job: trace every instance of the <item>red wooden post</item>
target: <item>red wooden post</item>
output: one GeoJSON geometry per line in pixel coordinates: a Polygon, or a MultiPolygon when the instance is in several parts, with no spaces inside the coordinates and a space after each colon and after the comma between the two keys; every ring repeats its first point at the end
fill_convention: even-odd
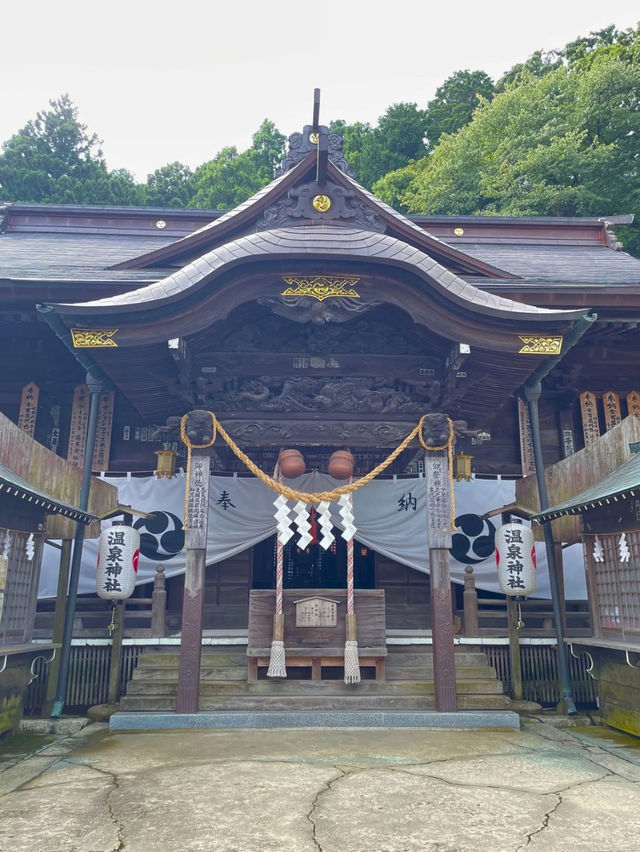
{"type": "Polygon", "coordinates": [[[426,502],[429,558],[431,581],[431,618],[435,697],[435,710],[451,712],[456,710],[455,658],[452,599],[449,564],[449,550],[451,546],[451,508],[450,481],[447,450],[425,453],[426,502]]]}
{"type": "Polygon", "coordinates": [[[185,531],[186,559],[178,685],[176,711],[180,713],[196,713],[198,709],[204,594],[204,578],[206,563],[206,545],[207,541],[210,468],[208,450],[192,449],[188,490],[188,522],[185,531]]]}

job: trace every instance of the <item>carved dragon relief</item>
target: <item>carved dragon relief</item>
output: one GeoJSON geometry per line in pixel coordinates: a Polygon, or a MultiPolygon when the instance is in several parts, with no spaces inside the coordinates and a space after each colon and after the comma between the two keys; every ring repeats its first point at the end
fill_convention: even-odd
{"type": "Polygon", "coordinates": [[[401,414],[419,414],[431,410],[435,401],[430,385],[426,383],[407,385],[392,379],[357,376],[341,377],[292,376],[288,377],[257,376],[240,378],[234,382],[235,388],[221,391],[203,378],[196,381],[196,396],[201,405],[214,405],[218,411],[240,412],[244,411],[296,413],[308,413],[401,414]]]}
{"type": "Polygon", "coordinates": [[[329,301],[320,301],[307,296],[275,296],[259,298],[258,302],[275,313],[297,323],[306,323],[310,322],[316,325],[324,325],[328,323],[344,323],[357,316],[383,303],[365,298],[353,299],[338,297],[333,298],[329,301]]]}

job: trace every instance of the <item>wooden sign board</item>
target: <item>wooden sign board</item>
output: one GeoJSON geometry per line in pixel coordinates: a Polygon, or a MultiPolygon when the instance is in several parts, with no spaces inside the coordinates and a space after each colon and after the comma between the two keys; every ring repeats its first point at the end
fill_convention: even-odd
{"type": "Polygon", "coordinates": [[[597,400],[595,394],[591,392],[583,392],[580,396],[580,404],[582,417],[583,431],[585,447],[587,447],[594,443],[600,436],[600,428],[597,409],[597,400]]]}
{"type": "Polygon", "coordinates": [[[528,408],[524,400],[518,399],[518,415],[521,457],[522,476],[528,476],[534,474],[536,469],[535,464],[532,438],[528,408]]]}
{"type": "Polygon", "coordinates": [[[337,609],[338,601],[315,596],[294,601],[296,609],[296,627],[322,627],[333,628],[337,626],[337,609]]]}
{"type": "Polygon", "coordinates": [[[628,414],[640,417],[640,393],[637,391],[632,391],[626,396],[628,409],[628,414]]]}
{"type": "Polygon", "coordinates": [[[428,545],[429,549],[440,548],[449,549],[451,545],[451,497],[448,459],[446,451],[442,454],[427,451],[425,459],[426,502],[428,545]]]}
{"type": "Polygon", "coordinates": [[[185,531],[185,543],[187,548],[206,549],[207,543],[210,472],[210,460],[208,455],[198,455],[193,451],[189,472],[188,503],[188,525],[185,531]]]}
{"type": "Polygon", "coordinates": [[[614,426],[621,422],[621,414],[619,397],[616,393],[609,391],[604,394],[603,401],[605,421],[606,431],[608,431],[614,426]]]}
{"type": "Polygon", "coordinates": [[[67,456],[67,460],[77,468],[83,468],[90,403],[90,396],[87,384],[76,386],[74,391],[67,456]]]}
{"type": "Polygon", "coordinates": [[[93,471],[107,471],[109,466],[110,448],[114,407],[114,391],[100,395],[95,445],[92,468],[93,471]]]}
{"type": "Polygon", "coordinates": [[[39,397],[39,388],[35,383],[31,382],[24,387],[22,392],[18,423],[19,428],[26,432],[30,437],[34,437],[39,397]]]}

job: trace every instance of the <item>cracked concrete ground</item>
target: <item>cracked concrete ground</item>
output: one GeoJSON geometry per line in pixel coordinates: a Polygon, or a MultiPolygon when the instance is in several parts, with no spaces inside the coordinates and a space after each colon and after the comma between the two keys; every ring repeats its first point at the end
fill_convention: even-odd
{"type": "Polygon", "coordinates": [[[54,741],[0,773],[0,852],[279,852],[518,852],[522,850],[548,852],[640,852],[640,750],[629,741],[598,729],[559,730],[541,722],[529,722],[520,731],[500,732],[378,729],[234,730],[108,734],[104,725],[93,725],[54,741]]]}

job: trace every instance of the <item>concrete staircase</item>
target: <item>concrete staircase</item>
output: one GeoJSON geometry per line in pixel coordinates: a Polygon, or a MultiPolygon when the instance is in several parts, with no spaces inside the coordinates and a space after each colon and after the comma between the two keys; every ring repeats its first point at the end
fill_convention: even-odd
{"type": "MultiPolygon", "coordinates": [[[[203,647],[200,686],[200,711],[387,710],[430,710],[434,708],[433,662],[430,646],[402,645],[388,645],[387,680],[382,683],[370,678],[371,672],[363,668],[363,679],[357,686],[343,683],[341,670],[335,670],[336,678],[314,681],[299,678],[300,673],[292,670],[287,680],[273,680],[262,678],[252,682],[247,682],[247,659],[241,646],[203,647]]],[[[179,654],[177,650],[144,650],[119,708],[125,712],[174,711],[177,689],[179,654]]],[[[509,708],[510,700],[503,692],[502,682],[497,679],[495,669],[488,665],[486,654],[476,649],[467,650],[468,646],[456,648],[456,674],[458,710],[503,710],[509,708]]]]}

